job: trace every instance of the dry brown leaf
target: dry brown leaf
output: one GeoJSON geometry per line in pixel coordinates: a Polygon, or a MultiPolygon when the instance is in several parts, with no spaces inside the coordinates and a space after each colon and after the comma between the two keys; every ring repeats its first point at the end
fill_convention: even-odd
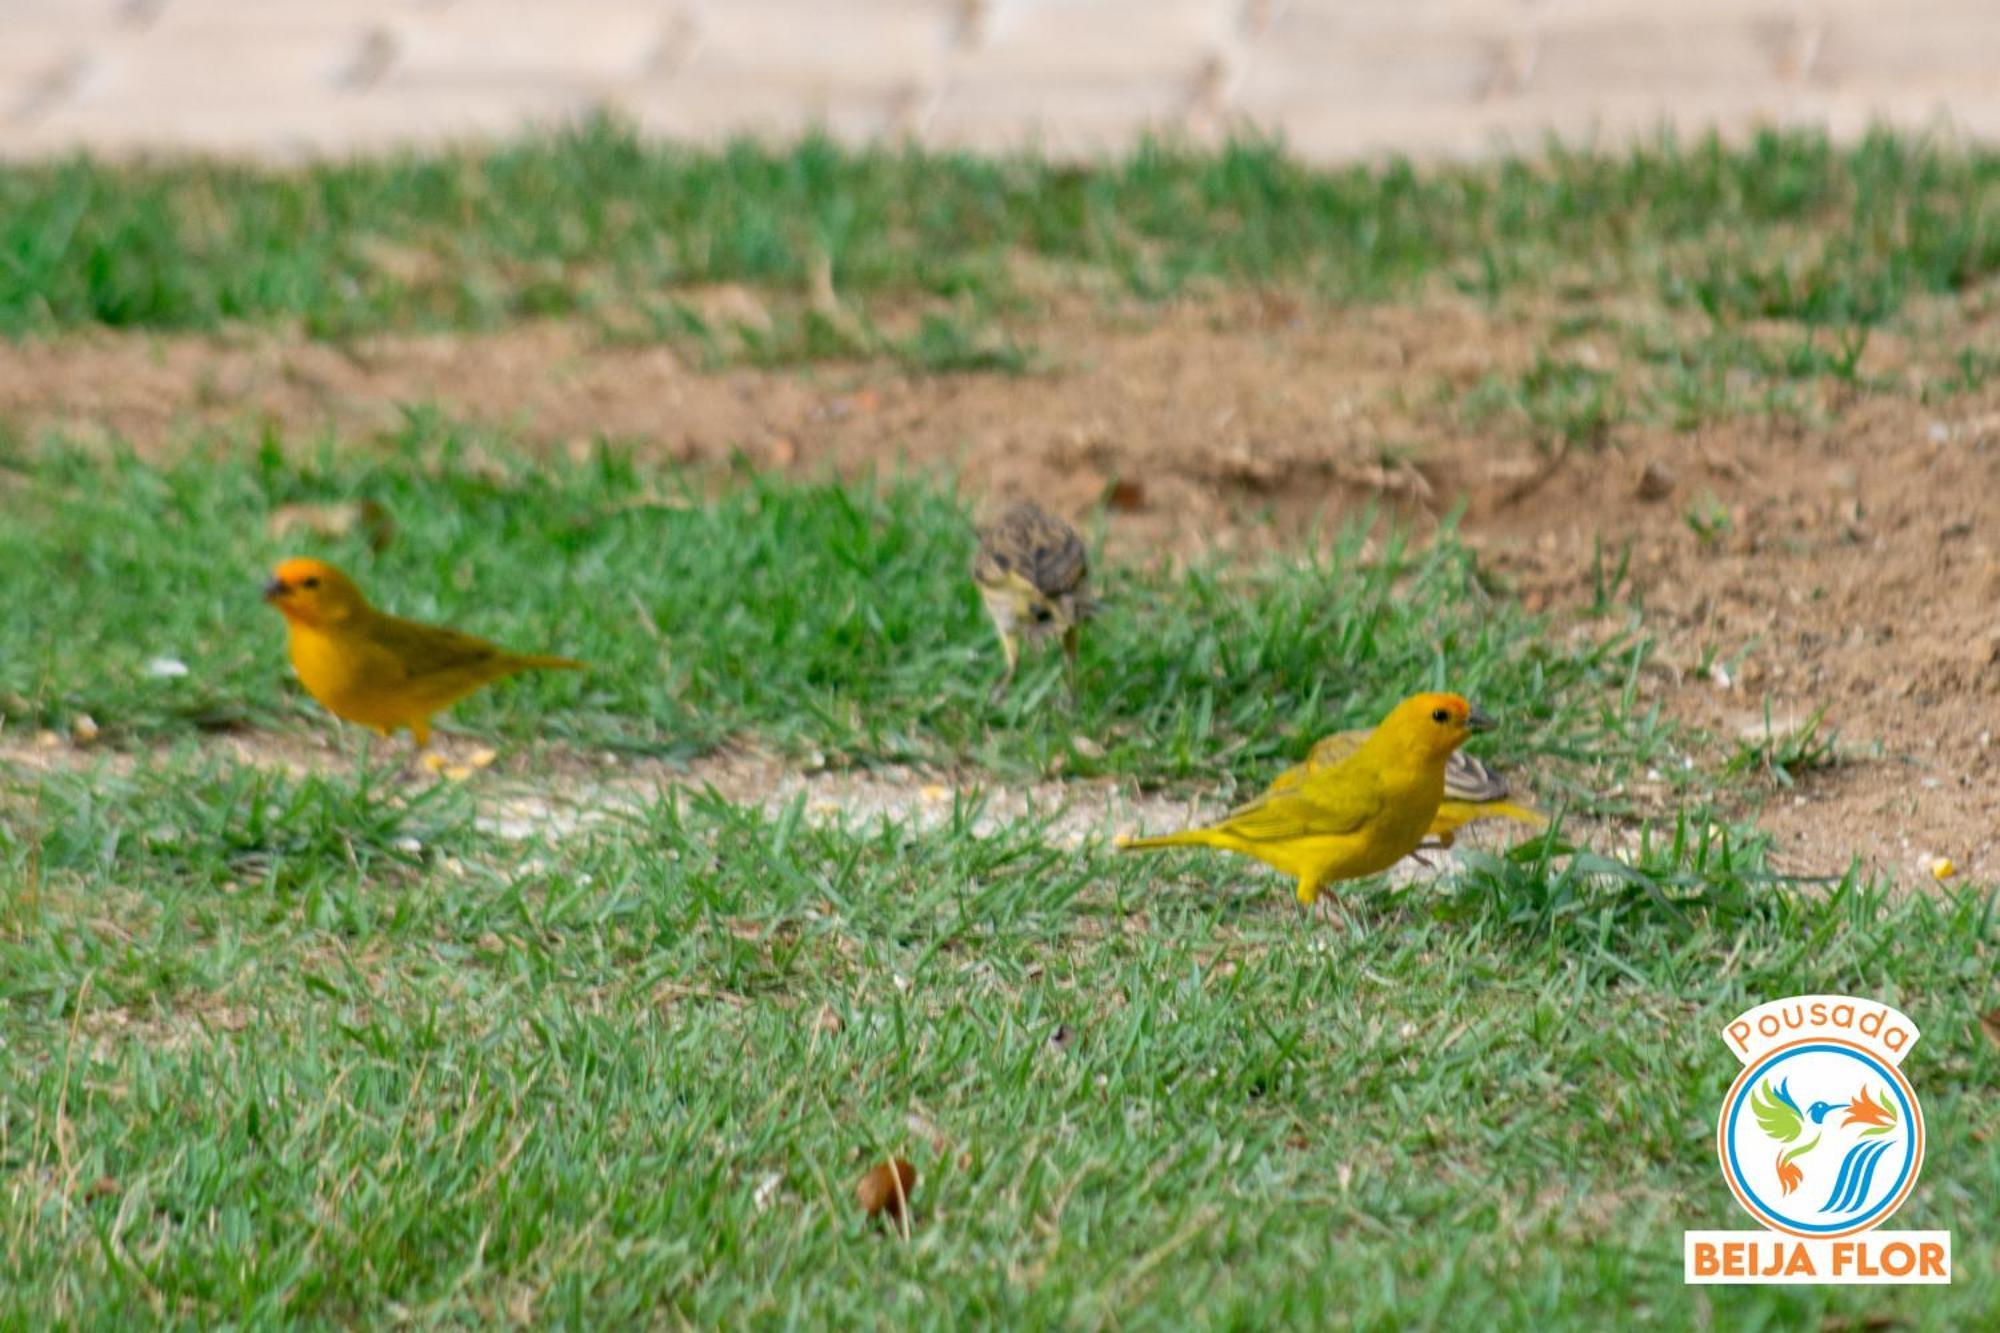
{"type": "Polygon", "coordinates": [[[1980,1026],[1988,1040],[2000,1047],[2000,1008],[1995,1008],[1983,1014],[1980,1019],[1980,1026]]]}
{"type": "Polygon", "coordinates": [[[893,1158],[877,1165],[864,1174],[856,1186],[856,1197],[867,1216],[871,1218],[887,1214],[892,1219],[902,1219],[918,1176],[912,1164],[901,1158],[893,1158]]]}
{"type": "Polygon", "coordinates": [[[1105,502],[1111,509],[1122,512],[1133,512],[1143,509],[1147,503],[1146,491],[1142,482],[1118,477],[1109,483],[1104,496],[1105,502]]]}

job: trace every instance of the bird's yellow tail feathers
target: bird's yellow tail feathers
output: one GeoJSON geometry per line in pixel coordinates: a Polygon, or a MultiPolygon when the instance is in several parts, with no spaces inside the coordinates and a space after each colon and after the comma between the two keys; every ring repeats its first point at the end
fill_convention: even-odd
{"type": "Polygon", "coordinates": [[[586,670],[589,664],[579,660],[550,655],[519,654],[510,656],[508,664],[511,669],[518,670],[546,669],[569,670],[586,670]]]}
{"type": "Polygon", "coordinates": [[[1526,824],[1539,827],[1548,824],[1548,818],[1544,813],[1536,809],[1508,802],[1487,803],[1482,808],[1485,815],[1508,818],[1526,824]]]}
{"type": "Polygon", "coordinates": [[[1457,831],[1467,824],[1491,818],[1506,818],[1537,827],[1545,825],[1548,821],[1543,813],[1530,807],[1500,800],[1472,802],[1447,798],[1440,806],[1429,831],[1429,836],[1436,838],[1446,847],[1452,846],[1457,831]]]}
{"type": "Polygon", "coordinates": [[[1188,846],[1213,846],[1213,832],[1207,829],[1191,829],[1172,833],[1147,837],[1120,836],[1115,844],[1120,851],[1147,850],[1188,846]]]}

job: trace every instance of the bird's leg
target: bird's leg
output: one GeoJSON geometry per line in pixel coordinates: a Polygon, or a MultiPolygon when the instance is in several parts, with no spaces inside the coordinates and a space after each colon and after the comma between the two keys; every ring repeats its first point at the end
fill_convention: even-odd
{"type": "Polygon", "coordinates": [[[1344,931],[1349,934],[1358,936],[1360,932],[1353,916],[1335,895],[1323,895],[1327,905],[1328,919],[1333,928],[1344,931]]]}
{"type": "MultiPolygon", "coordinates": [[[[413,743],[409,751],[400,758],[397,769],[397,777],[404,782],[414,782],[425,772],[432,771],[426,761],[426,755],[431,737],[428,719],[419,719],[408,724],[413,743]]],[[[393,737],[393,729],[382,733],[387,737],[393,737]]]]}
{"type": "Polygon", "coordinates": [[[1309,898],[1301,894],[1294,894],[1294,929],[1303,936],[1309,934],[1316,937],[1325,924],[1324,910],[1315,899],[1309,898]]]}
{"type": "Polygon", "coordinates": [[[1321,893],[1323,881],[1318,875],[1301,875],[1297,895],[1299,903],[1314,911],[1315,916],[1332,929],[1355,933],[1355,925],[1352,918],[1335,895],[1321,893]]]}
{"type": "Polygon", "coordinates": [[[1062,648],[1064,656],[1068,697],[1072,706],[1076,705],[1078,698],[1078,661],[1079,627],[1072,623],[1064,630],[1062,638],[1062,648]]]}
{"type": "Polygon", "coordinates": [[[414,747],[400,753],[395,763],[395,778],[406,785],[415,784],[423,778],[428,771],[423,761],[425,752],[414,747]]]}
{"type": "Polygon", "coordinates": [[[1342,925],[1336,915],[1337,906],[1329,896],[1322,896],[1319,890],[1320,880],[1316,875],[1300,875],[1296,897],[1302,908],[1313,915],[1319,921],[1331,924],[1336,930],[1342,925]]]}
{"type": "Polygon", "coordinates": [[[989,706],[996,706],[1004,699],[1015,673],[1018,661],[1019,647],[1018,639],[1011,633],[1003,631],[999,635],[1005,660],[1005,666],[1002,676],[996,683],[989,695],[989,706]]]}

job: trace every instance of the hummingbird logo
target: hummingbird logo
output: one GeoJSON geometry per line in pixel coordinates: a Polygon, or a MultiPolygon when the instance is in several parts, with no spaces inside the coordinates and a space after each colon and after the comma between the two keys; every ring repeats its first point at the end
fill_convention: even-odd
{"type": "MultiPolygon", "coordinates": [[[[1738,1020],[1729,1031],[1743,1064],[1719,1116],[1717,1146],[1727,1183],[1743,1207],[1770,1229],[1802,1238],[1839,1238],[1880,1226],[1903,1202],[1920,1171],[1925,1135],[1915,1092],[1897,1065],[1908,1040],[1898,1044],[1871,1033],[1870,1013],[1892,1014],[1884,1005],[1859,1010],[1860,1002],[1834,997],[1806,997],[1768,1004],[1738,1020]],[[1855,1011],[1851,1024],[1837,1019],[1855,1011]]],[[[1907,1020],[1896,1014],[1897,1032],[1906,1031],[1907,1020]]]]}
{"type": "Polygon", "coordinates": [[[1841,1158],[1832,1189],[1819,1211],[1824,1214],[1854,1213],[1868,1201],[1877,1166],[1895,1144],[1886,1140],[1898,1126],[1885,1089],[1882,1099],[1875,1099],[1866,1083],[1844,1102],[1816,1100],[1803,1112],[1790,1091],[1789,1077],[1774,1084],[1766,1077],[1751,1095],[1750,1106],[1759,1129],[1779,1145],[1774,1168],[1782,1197],[1792,1195],[1804,1182],[1805,1172],[1798,1162],[1824,1142],[1828,1117],[1835,1112],[1845,1112],[1835,1127],[1840,1130],[1861,1126],[1855,1141],[1841,1158]],[[1811,1138],[1803,1142],[1808,1124],[1816,1128],[1811,1138]]]}
{"type": "Polygon", "coordinates": [[[1807,994],[1766,1001],[1740,1014],[1721,1030],[1723,1040],[1739,1065],[1716,1118],[1715,1148],[1725,1186],[1760,1230],[1687,1229],[1683,1237],[1685,1281],[1694,1284],[1949,1284],[1951,1232],[1885,1229],[1918,1185],[1927,1139],[1924,1112],[1902,1064],[1920,1035],[1911,1018],[1884,1002],[1833,994],[1807,994]]]}

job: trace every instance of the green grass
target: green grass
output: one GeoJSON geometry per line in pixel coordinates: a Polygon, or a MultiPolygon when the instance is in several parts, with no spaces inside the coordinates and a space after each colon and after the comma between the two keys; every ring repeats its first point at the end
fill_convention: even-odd
{"type": "Polygon", "coordinates": [[[820,139],[777,150],[744,143],[707,151],[644,142],[624,126],[604,121],[502,149],[277,170],[213,164],[109,165],[88,160],[0,166],[0,334],[87,327],[207,329],[234,323],[277,323],[332,337],[389,329],[489,327],[529,317],[583,317],[632,334],[730,340],[743,331],[708,327],[685,298],[691,288],[736,283],[790,296],[774,331],[750,331],[740,353],[766,361],[886,351],[931,366],[1024,364],[993,322],[1037,304],[1051,280],[1147,301],[1226,286],[1282,285],[1345,301],[1399,297],[1435,281],[1494,300],[1510,292],[1636,290],[1724,326],[1775,318],[1851,333],[1894,317],[1914,295],[1975,290],[2000,269],[2000,154],[1878,134],[1848,148],[1805,133],[1765,133],[1743,148],[1667,139],[1624,153],[1567,153],[1480,166],[1309,168],[1272,143],[1242,140],[1214,153],[1151,145],[1125,159],[1085,167],[904,149],[847,150],[820,139]],[[806,298],[822,272],[852,309],[846,324],[813,314],[806,298]],[[899,334],[895,316],[914,307],[929,318],[899,334]]]}
{"type": "MultiPolygon", "coordinates": [[[[1619,547],[1599,553],[1594,646],[1522,611],[1446,530],[1421,545],[1366,517],[1280,557],[1169,568],[1096,561],[1105,614],[1087,632],[1073,705],[1053,653],[1031,657],[1005,704],[986,702],[999,657],[968,581],[970,519],[942,475],[845,484],[654,467],[609,442],[578,462],[418,409],[375,441],[205,435],[165,461],[0,431],[1,737],[96,724],[101,761],[0,771],[0,1328],[433,1324],[1490,1328],[1976,1326],[2000,1301],[1991,1213],[2000,1171],[1986,1107],[2000,1060],[1974,1016],[1994,1005],[1992,886],[1912,894],[1774,875],[1759,837],[1720,814],[1834,755],[1813,725],[1745,744],[1718,772],[1689,771],[1635,686],[1649,650],[1619,547]],[[985,826],[971,797],[941,827],[833,825],[687,793],[512,841],[490,819],[500,798],[593,751],[691,758],[743,737],[807,764],[944,764],[993,789],[1050,774],[1181,785],[1217,802],[1417,687],[1461,688],[1504,721],[1482,744],[1559,807],[1617,820],[1622,779],[1664,770],[1687,805],[1622,859],[1567,826],[1506,856],[1468,852],[1441,878],[1347,892],[1358,935],[1297,917],[1285,882],[1237,859],[1071,848],[1034,818],[985,826]],[[1712,1162],[1713,1115],[1735,1069],[1717,1033],[1750,1003],[1810,989],[1881,996],[1925,1029],[1909,1067],[1931,1121],[1925,1179],[1897,1223],[1954,1229],[1958,1283],[1948,1290],[1685,1289],[1680,1230],[1745,1226],[1712,1162]],[[320,735],[337,727],[287,677],[279,622],[256,595],[273,560],[300,552],[342,563],[389,609],[593,662],[590,673],[513,680],[463,702],[448,723],[523,759],[460,785],[416,782],[350,761],[302,778],[224,760],[213,733],[320,735]],[[908,1243],[858,1216],[852,1182],[885,1151],[921,1170],[908,1243]],[[393,541],[268,535],[280,507],[368,499],[395,522],[393,541]]],[[[561,317],[759,365],[886,354],[928,371],[1034,372],[1041,356],[1021,335],[1062,287],[1120,306],[1266,285],[1338,302],[1406,299],[1442,285],[1554,323],[1534,364],[1454,392],[1447,409],[1561,449],[1603,446],[1623,423],[1825,413],[1829,393],[1905,391],[1863,359],[1917,296],[1979,292],[2000,268],[2000,156],[1877,136],[1849,149],[1797,134],[1458,168],[1310,170],[1270,145],[1142,153],[1096,168],[831,147],[683,151],[600,124],[499,151],[275,171],[201,164],[0,166],[0,334],[274,325],[328,338],[561,317]],[[768,319],[705,318],[699,287],[754,287],[768,319]]],[[[1993,358],[1965,349],[1920,383],[1925,396],[1980,391],[1993,358]]],[[[1697,495],[1684,514],[1705,542],[1728,538],[1727,508],[1697,495]]]]}
{"type": "Polygon", "coordinates": [[[2000,1061],[1970,1016],[1991,1003],[1992,891],[1913,896],[1772,875],[1760,839],[1694,806],[1623,861],[1552,837],[1410,886],[1346,892],[1359,934],[1298,916],[1285,882],[1237,859],[1066,847],[1032,817],[976,832],[977,795],[938,827],[812,823],[800,802],[765,812],[700,795],[646,797],[594,824],[510,838],[480,817],[522,777],[427,785],[351,763],[298,779],[218,758],[209,727],[329,728],[284,682],[277,623],[254,597],[277,505],[372,497],[399,526],[387,549],[330,545],[397,609],[592,657],[596,671],[493,689],[462,710],[462,726],[506,741],[690,754],[733,732],[862,763],[919,756],[968,764],[994,787],[1064,762],[1148,780],[1262,778],[1310,738],[1430,679],[1468,685],[1507,719],[1501,752],[1534,755],[1541,794],[1603,809],[1587,787],[1654,757],[1671,738],[1628,694],[1645,646],[1553,649],[1539,621],[1486,594],[1450,533],[1421,551],[1356,527],[1314,559],[1170,572],[1103,566],[1109,608],[1089,639],[1075,711],[1055,707],[1056,663],[1031,666],[1016,704],[987,708],[994,653],[965,582],[967,518],[945,488],[920,477],[855,487],[651,471],[609,448],[581,463],[531,459],[424,412],[373,446],[300,453],[213,441],[170,463],[18,441],[4,461],[0,578],[39,593],[5,603],[0,654],[10,729],[98,719],[105,760],[0,779],[0,1326],[479,1324],[1335,1326],[1546,1328],[1771,1326],[1897,1310],[1925,1328],[1961,1328],[2000,1298],[1988,1223],[2000,1162],[1978,1113],[2000,1061]],[[1742,1224],[1711,1160],[1712,1115],[1734,1068],[1716,1032],[1751,1002],[1803,989],[1853,990],[1905,1006],[1928,1034],[1911,1067],[1933,1125],[1925,1182],[1899,1221],[1955,1229],[1959,1283],[1946,1291],[1683,1289],[1679,1231],[1742,1224]],[[922,1174],[909,1241],[859,1216],[852,1183],[883,1152],[911,1157],[922,1174]],[[153,655],[186,661],[187,677],[147,676],[153,655]]]}
{"type": "Polygon", "coordinates": [[[834,829],[700,799],[656,804],[562,841],[503,843],[476,829],[477,785],[410,793],[347,776],[296,780],[219,766],[189,739],[138,776],[104,770],[7,781],[1,926],[0,1321],[14,1327],[543,1322],[677,1326],[1301,1326],[1588,1329],[1644,1326],[1817,1327],[1822,1316],[1896,1312],[1918,1328],[1969,1328],[2000,1300],[1990,1202],[2000,1187],[2000,1150],[1982,1130],[2000,1052],[1977,1031],[1996,940],[1990,895],[1888,896],[1855,884],[1801,891],[1767,874],[1758,844],[1684,829],[1624,864],[1586,855],[1478,860],[1455,882],[1350,896],[1361,934],[1300,920],[1278,880],[1224,857],[1151,860],[1050,847],[1031,823],[976,837],[966,827],[834,829]],[[1745,1006],[1804,985],[1885,997],[1911,1011],[1927,1034],[1909,1065],[1932,1125],[1924,1182],[1897,1221],[1955,1230],[1958,1282],[1946,1290],[1682,1288],[1679,1231],[1744,1225],[1712,1161],[1713,1116],[1734,1069],[1718,1029],[1745,1006]],[[910,1157],[921,1172],[909,1242],[859,1216],[852,1182],[883,1152],[910,1157]]]}
{"type": "Polygon", "coordinates": [[[1323,556],[1243,567],[1204,562],[1180,574],[1099,563],[1096,583],[1109,609],[1086,633],[1075,706],[1065,700],[1058,653],[1035,653],[1005,703],[988,704],[1000,656],[967,574],[973,541],[970,517],[937,479],[909,478],[852,486],[655,470],[608,446],[584,463],[529,459],[500,440],[416,411],[402,431],[371,448],[288,451],[216,439],[167,464],[48,443],[0,457],[0,581],[41,591],[0,605],[0,707],[9,726],[66,729],[87,714],[111,743],[130,744],[234,725],[321,729],[333,724],[288,681],[281,621],[256,596],[264,574],[283,554],[322,554],[345,566],[388,610],[449,623],[521,648],[578,655],[594,665],[586,675],[530,676],[475,695],[452,714],[464,729],[590,748],[685,757],[745,733],[783,750],[846,762],[973,762],[1017,774],[1053,767],[1164,779],[1265,776],[1328,730],[1373,722],[1400,696],[1434,683],[1464,690],[1508,722],[1500,753],[1644,760],[1664,742],[1656,724],[1626,719],[1605,701],[1644,660],[1644,640],[1615,634],[1596,647],[1551,647],[1538,620],[1482,592],[1472,559],[1449,535],[1418,550],[1387,526],[1358,523],[1333,536],[1323,556]],[[269,538],[266,518],[281,505],[369,498],[382,505],[398,531],[380,556],[361,539],[269,538]],[[156,657],[185,663],[181,678],[149,674],[156,657]],[[1085,756],[1071,742],[1081,734],[1104,752],[1085,756]]]}
{"type": "Polygon", "coordinates": [[[1571,448],[1598,448],[1607,443],[1612,428],[1627,416],[1625,402],[1610,372],[1538,354],[1535,364],[1515,379],[1489,375],[1470,389],[1460,403],[1460,415],[1467,425],[1478,428],[1501,420],[1531,436],[1540,448],[1552,453],[1571,448]]]}
{"type": "Polygon", "coordinates": [[[1816,709],[1811,716],[1790,727],[1775,727],[1766,702],[1763,731],[1741,742],[1727,764],[1727,772],[1761,772],[1777,785],[1788,788],[1794,785],[1796,775],[1830,767],[1839,762],[1837,751],[1838,732],[1831,730],[1821,735],[1826,708],[1816,709]]]}

